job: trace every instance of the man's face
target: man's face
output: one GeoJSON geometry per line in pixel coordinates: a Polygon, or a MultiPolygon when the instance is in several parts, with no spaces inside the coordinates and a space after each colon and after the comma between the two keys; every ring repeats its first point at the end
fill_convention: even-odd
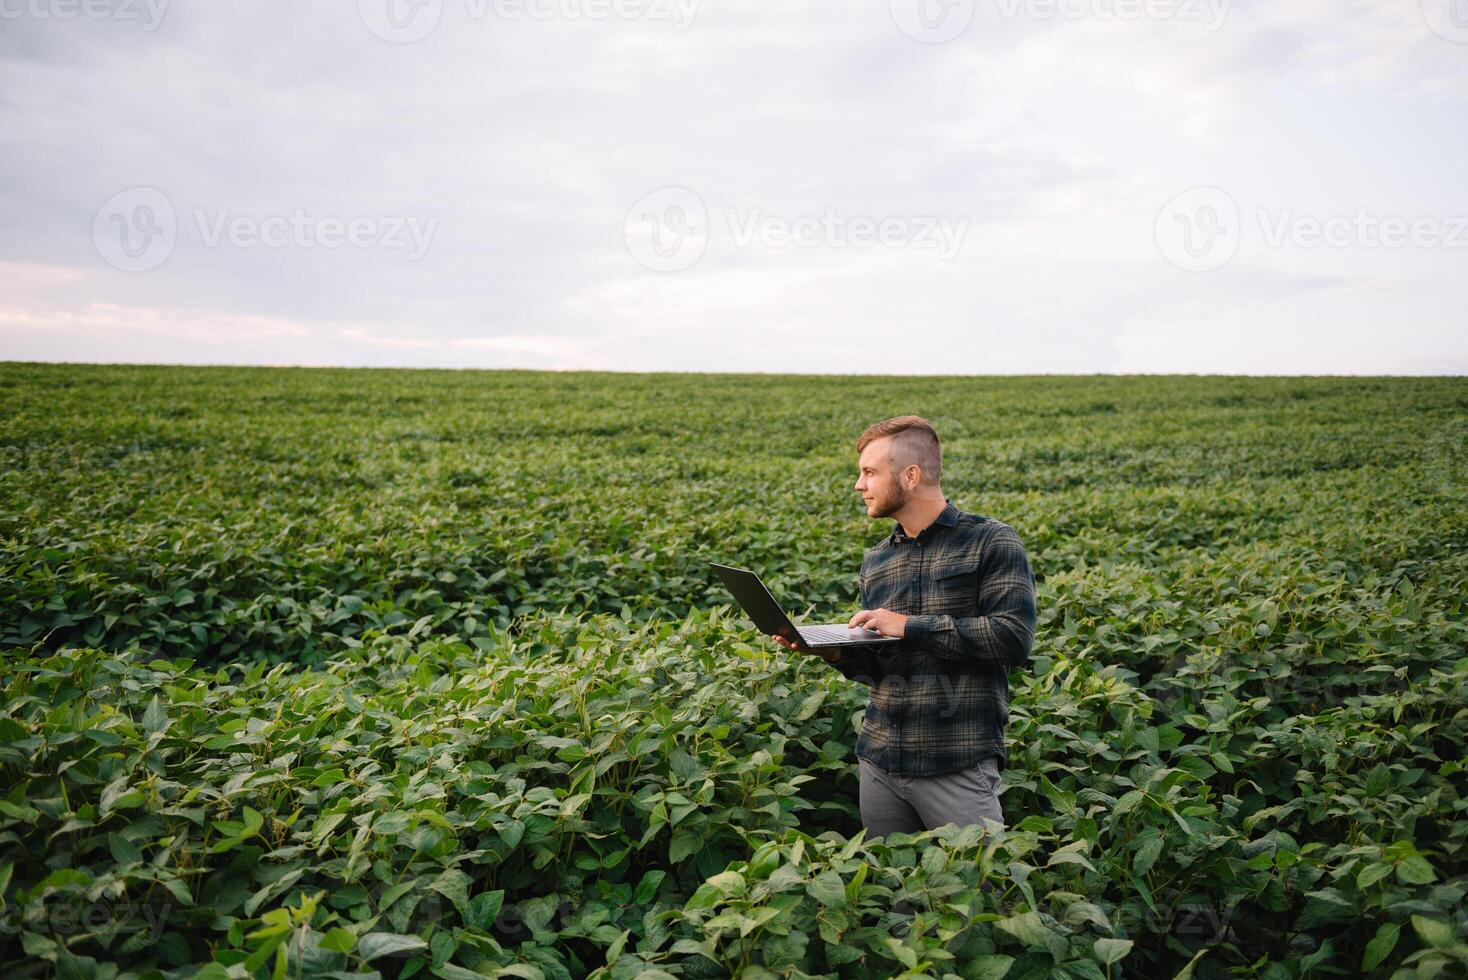
{"type": "Polygon", "coordinates": [[[868,516],[872,518],[882,518],[892,516],[905,505],[908,495],[893,472],[890,460],[890,436],[873,440],[865,448],[859,457],[859,477],[855,487],[866,503],[868,516]]]}

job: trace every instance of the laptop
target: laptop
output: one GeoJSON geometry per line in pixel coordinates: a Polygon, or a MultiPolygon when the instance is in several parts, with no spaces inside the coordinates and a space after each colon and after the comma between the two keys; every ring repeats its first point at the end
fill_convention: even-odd
{"type": "Polygon", "coordinates": [[[811,648],[824,648],[899,642],[899,638],[887,636],[864,627],[851,628],[844,623],[796,627],[757,575],[751,571],[708,562],[759,630],[769,636],[782,636],[791,641],[798,635],[801,645],[811,648]]]}

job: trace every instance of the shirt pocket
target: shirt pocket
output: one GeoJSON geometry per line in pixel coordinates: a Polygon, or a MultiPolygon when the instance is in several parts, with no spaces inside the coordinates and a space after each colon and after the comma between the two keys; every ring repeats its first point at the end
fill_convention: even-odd
{"type": "Polygon", "coordinates": [[[976,557],[945,564],[933,572],[925,613],[958,617],[970,617],[979,615],[978,604],[980,568],[980,560],[976,557]]]}

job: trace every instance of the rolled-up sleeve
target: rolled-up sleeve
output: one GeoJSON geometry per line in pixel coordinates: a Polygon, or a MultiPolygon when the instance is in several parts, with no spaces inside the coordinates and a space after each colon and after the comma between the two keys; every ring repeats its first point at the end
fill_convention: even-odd
{"type": "Polygon", "coordinates": [[[911,615],[906,620],[905,639],[938,657],[962,663],[1009,669],[1025,665],[1030,657],[1036,625],[1036,604],[1033,572],[1017,533],[1009,525],[997,524],[983,545],[975,616],[911,615]]]}

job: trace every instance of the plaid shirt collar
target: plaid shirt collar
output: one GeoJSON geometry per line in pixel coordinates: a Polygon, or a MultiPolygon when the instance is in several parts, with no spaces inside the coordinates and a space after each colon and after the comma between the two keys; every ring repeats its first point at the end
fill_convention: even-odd
{"type": "Polygon", "coordinates": [[[923,539],[932,533],[934,527],[940,525],[951,527],[956,526],[959,513],[958,508],[945,496],[945,508],[937,517],[914,538],[909,538],[906,534],[900,521],[894,522],[894,528],[888,539],[889,544],[894,545],[911,540],[915,541],[923,539]]]}

